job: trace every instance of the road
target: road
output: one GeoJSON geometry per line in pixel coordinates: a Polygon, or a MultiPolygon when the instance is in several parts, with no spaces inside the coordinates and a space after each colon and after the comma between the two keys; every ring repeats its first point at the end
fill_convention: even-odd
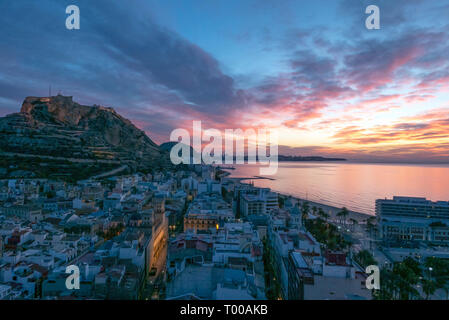
{"type": "Polygon", "coordinates": [[[111,170],[107,172],[96,175],[91,177],[90,179],[96,179],[112,175],[114,175],[128,168],[128,166],[126,165],[122,165],[121,167],[111,170]]]}
{"type": "Polygon", "coordinates": [[[165,284],[166,266],[167,248],[167,244],[161,249],[161,250],[156,262],[153,264],[153,268],[157,268],[156,274],[148,277],[147,282],[143,290],[142,295],[142,299],[149,300],[156,300],[163,299],[165,295],[165,284]]]}
{"type": "Polygon", "coordinates": [[[380,250],[378,245],[379,241],[371,234],[366,230],[366,226],[362,224],[353,226],[351,225],[345,225],[335,221],[330,222],[337,226],[342,233],[351,238],[359,242],[361,249],[369,251],[374,257],[380,268],[391,262],[387,256],[380,250]]]}

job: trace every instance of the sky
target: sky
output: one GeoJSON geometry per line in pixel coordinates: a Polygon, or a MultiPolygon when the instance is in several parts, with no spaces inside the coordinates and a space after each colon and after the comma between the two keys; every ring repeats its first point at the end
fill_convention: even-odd
{"type": "Polygon", "coordinates": [[[268,128],[279,132],[279,154],[335,156],[365,161],[449,163],[449,0],[343,0],[339,1],[317,0],[49,0],[2,1],[0,7],[0,116],[19,111],[25,96],[47,96],[51,84],[52,93],[73,96],[75,101],[89,105],[97,104],[111,107],[131,121],[157,143],[169,141],[170,133],[176,128],[192,129],[192,120],[201,120],[203,128],[229,129],[268,128]],[[73,4],[80,6],[80,30],[69,30],[65,28],[66,7],[73,4]],[[380,8],[380,30],[369,30],[365,28],[366,6],[375,4],[380,8]]]}

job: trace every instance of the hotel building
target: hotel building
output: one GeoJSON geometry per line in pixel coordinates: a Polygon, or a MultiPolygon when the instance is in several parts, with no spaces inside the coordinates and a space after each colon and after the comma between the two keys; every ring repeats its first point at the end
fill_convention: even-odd
{"type": "Polygon", "coordinates": [[[403,240],[416,241],[421,241],[439,244],[449,243],[449,202],[445,201],[441,201],[433,202],[425,198],[409,197],[400,197],[396,196],[391,199],[380,199],[376,200],[376,213],[379,223],[380,235],[383,240],[388,241],[399,241],[403,240]]]}

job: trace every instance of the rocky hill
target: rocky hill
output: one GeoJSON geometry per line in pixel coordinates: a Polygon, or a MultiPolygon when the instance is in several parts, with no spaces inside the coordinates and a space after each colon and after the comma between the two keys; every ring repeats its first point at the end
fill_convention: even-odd
{"type": "MultiPolygon", "coordinates": [[[[172,148],[179,143],[177,142],[169,141],[171,142],[166,142],[161,144],[159,147],[162,151],[164,151],[168,153],[170,153],[172,148]]],[[[200,159],[201,159],[201,153],[198,152],[189,145],[190,146],[186,146],[189,148],[191,162],[189,163],[193,163],[193,159],[195,155],[200,159]]],[[[182,155],[181,153],[177,154],[181,157],[182,155]]]]}
{"type": "Polygon", "coordinates": [[[134,169],[141,169],[169,165],[167,153],[163,151],[141,130],[136,127],[128,120],[122,117],[111,108],[100,106],[84,106],[73,101],[72,97],[59,95],[50,97],[27,97],[24,101],[20,112],[8,115],[0,119],[0,152],[3,156],[30,157],[36,157],[55,160],[67,160],[71,162],[115,164],[123,166],[125,164],[134,169]]]}

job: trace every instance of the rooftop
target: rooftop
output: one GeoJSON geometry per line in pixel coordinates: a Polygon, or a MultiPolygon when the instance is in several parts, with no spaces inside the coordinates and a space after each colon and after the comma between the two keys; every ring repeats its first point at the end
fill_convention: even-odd
{"type": "Polygon", "coordinates": [[[304,299],[307,300],[371,300],[371,292],[364,286],[365,277],[357,273],[355,279],[339,278],[318,276],[314,275],[314,284],[312,285],[304,284],[304,299]]]}

